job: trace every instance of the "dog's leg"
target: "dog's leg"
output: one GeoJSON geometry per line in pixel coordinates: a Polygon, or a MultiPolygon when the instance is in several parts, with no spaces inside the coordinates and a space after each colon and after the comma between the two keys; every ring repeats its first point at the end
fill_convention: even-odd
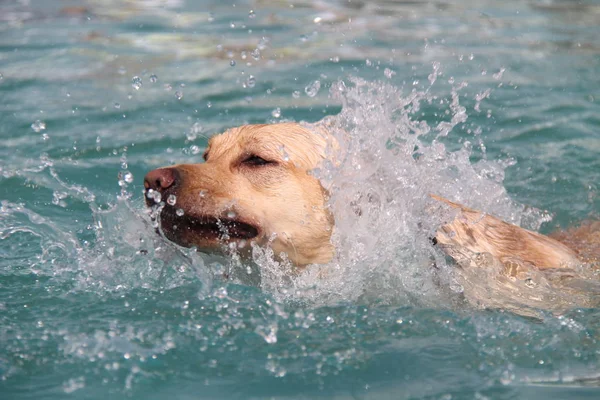
{"type": "Polygon", "coordinates": [[[517,277],[530,268],[544,269],[555,268],[570,268],[581,264],[576,252],[565,245],[554,239],[505,222],[499,219],[481,212],[471,209],[438,196],[432,195],[434,199],[446,204],[459,212],[453,220],[439,228],[436,237],[437,242],[444,251],[461,265],[472,265],[472,259],[467,264],[465,259],[480,255],[489,255],[504,265],[507,274],[517,277]]]}

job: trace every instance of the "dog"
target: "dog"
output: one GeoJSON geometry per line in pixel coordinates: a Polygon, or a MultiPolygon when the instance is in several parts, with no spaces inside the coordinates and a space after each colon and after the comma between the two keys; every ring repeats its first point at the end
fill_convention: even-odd
{"type": "Polygon", "coordinates": [[[285,123],[273,125],[248,125],[231,129],[220,135],[212,137],[203,156],[205,163],[180,165],[157,169],[147,174],[144,181],[147,205],[156,205],[155,199],[161,199],[166,203],[160,214],[161,230],[168,239],[180,245],[210,252],[220,251],[225,244],[242,252],[253,244],[264,245],[268,243],[276,254],[285,254],[294,265],[301,267],[310,264],[323,264],[331,260],[334,250],[330,240],[334,223],[333,217],[327,207],[327,194],[318,179],[308,173],[325,159],[326,140],[297,124],[285,123]],[[174,205],[170,205],[169,198],[174,199],[174,205]]]}
{"type": "MultiPolygon", "coordinates": [[[[328,204],[329,193],[312,171],[331,158],[337,144],[322,128],[316,129],[297,123],[279,123],[235,127],[211,138],[204,154],[204,163],[175,165],[154,170],[146,175],[144,182],[147,206],[160,206],[160,229],[166,238],[182,246],[193,247],[206,252],[227,252],[229,248],[248,255],[252,246],[269,246],[277,257],[284,257],[299,269],[311,264],[327,264],[336,254],[331,239],[336,224],[328,204]]],[[[597,265],[600,258],[600,223],[550,237],[510,224],[492,216],[432,194],[432,199],[454,211],[454,218],[438,228],[432,243],[466,269],[484,255],[502,268],[505,275],[516,279],[523,278],[532,270],[572,270],[584,263],[597,265]]]]}

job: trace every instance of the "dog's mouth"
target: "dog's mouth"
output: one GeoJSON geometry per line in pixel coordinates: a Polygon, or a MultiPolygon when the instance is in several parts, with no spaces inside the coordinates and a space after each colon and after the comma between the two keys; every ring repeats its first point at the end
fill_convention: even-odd
{"type": "MultiPolygon", "coordinates": [[[[260,233],[259,227],[236,216],[231,216],[219,217],[206,215],[204,216],[196,216],[179,211],[175,211],[173,207],[166,206],[153,219],[159,218],[161,230],[166,238],[176,243],[187,247],[196,246],[200,248],[208,248],[217,246],[219,242],[226,242],[256,239],[260,233]]],[[[232,212],[228,214],[236,214],[232,212]]]]}
{"type": "Polygon", "coordinates": [[[186,218],[182,217],[179,223],[173,226],[174,230],[181,229],[185,229],[193,231],[194,233],[206,238],[231,239],[251,239],[257,237],[259,232],[255,226],[236,219],[208,217],[198,218],[186,218]]]}

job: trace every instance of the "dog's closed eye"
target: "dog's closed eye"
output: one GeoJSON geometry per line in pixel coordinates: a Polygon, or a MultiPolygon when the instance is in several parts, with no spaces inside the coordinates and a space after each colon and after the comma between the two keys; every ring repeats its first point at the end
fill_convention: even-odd
{"type": "Polygon", "coordinates": [[[269,165],[275,165],[278,163],[276,162],[267,160],[259,156],[252,154],[251,154],[242,161],[241,164],[244,165],[253,167],[257,167],[269,165]]]}

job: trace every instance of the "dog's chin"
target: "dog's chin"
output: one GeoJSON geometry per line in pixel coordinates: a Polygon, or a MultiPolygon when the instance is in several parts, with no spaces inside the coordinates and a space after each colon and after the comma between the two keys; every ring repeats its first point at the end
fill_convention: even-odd
{"type": "Polygon", "coordinates": [[[180,217],[172,207],[167,206],[160,213],[160,225],[162,234],[169,240],[183,247],[195,247],[200,250],[218,252],[226,245],[235,243],[237,248],[243,248],[252,242],[256,242],[261,236],[261,229],[255,224],[249,222],[245,219],[238,216],[232,218],[212,215],[195,215],[184,212],[180,217]]]}

